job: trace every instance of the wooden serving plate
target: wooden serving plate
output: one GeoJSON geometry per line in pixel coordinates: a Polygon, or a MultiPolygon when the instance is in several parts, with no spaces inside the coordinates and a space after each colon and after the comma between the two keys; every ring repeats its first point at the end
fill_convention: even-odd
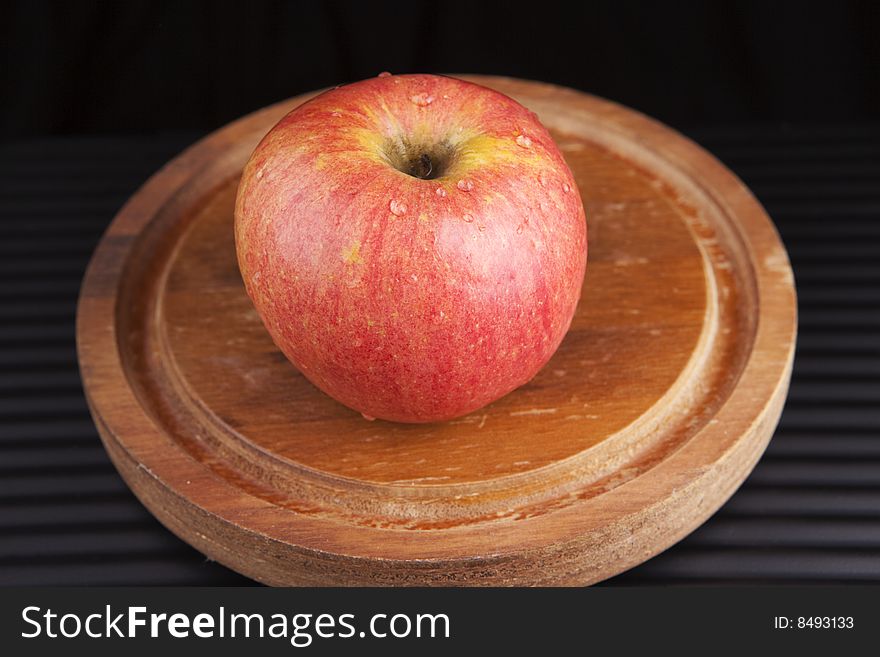
{"type": "Polygon", "coordinates": [[[629,109],[582,93],[538,83],[480,76],[473,81],[498,89],[533,109],[553,134],[576,176],[589,218],[590,259],[580,307],[560,350],[532,382],[474,414],[443,424],[409,425],[367,420],[313,388],[273,345],[245,293],[234,257],[232,210],[240,171],[258,140],[286,113],[310,94],[253,113],[207,137],[162,168],[120,211],[98,247],[84,281],[78,309],[78,350],[87,397],[106,448],[123,477],[147,507],[171,530],[208,556],[262,582],[279,585],[564,585],[592,583],[630,568],[675,543],[709,517],[739,486],[761,455],[778,421],[788,386],[796,331],[796,300],[788,257],[766,213],[740,181],[711,156],[677,133],[629,109]]]}

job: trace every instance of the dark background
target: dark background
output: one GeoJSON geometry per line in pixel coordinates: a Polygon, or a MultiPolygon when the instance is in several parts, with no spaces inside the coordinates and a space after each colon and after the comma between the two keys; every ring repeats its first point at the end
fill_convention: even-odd
{"type": "Polygon", "coordinates": [[[567,85],[627,104],[677,128],[712,152],[745,181],[773,217],[792,259],[799,299],[799,342],[790,394],[779,429],[754,473],[717,515],[669,551],[607,583],[614,584],[880,582],[880,52],[880,2],[654,2],[512,3],[447,0],[440,2],[29,2],[0,3],[0,514],[0,584],[239,584],[247,581],[201,556],[161,527],[132,496],[107,459],[84,403],[74,344],[76,300],[83,272],[101,234],[125,200],[156,170],[194,140],[244,114],[297,93],[390,71],[506,74],[567,85]]]}
{"type": "Polygon", "coordinates": [[[302,92],[373,76],[384,70],[398,72],[492,73],[560,83],[618,101],[678,127],[717,122],[756,121],[779,122],[877,120],[880,102],[880,4],[873,2],[636,2],[621,0],[528,3],[463,0],[388,2],[325,1],[215,2],[50,2],[4,2],[0,14],[0,38],[5,47],[1,69],[3,97],[2,134],[7,137],[26,135],[210,130],[255,109],[302,92]]]}

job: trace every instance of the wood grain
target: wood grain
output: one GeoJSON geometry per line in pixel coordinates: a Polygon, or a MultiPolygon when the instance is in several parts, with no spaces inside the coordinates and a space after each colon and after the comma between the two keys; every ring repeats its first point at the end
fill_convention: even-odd
{"type": "Polygon", "coordinates": [[[367,421],[312,387],[275,348],[244,292],[233,254],[232,209],[239,172],[260,137],[305,95],[243,118],[199,142],[158,172],[120,211],[93,257],[81,291],[77,332],[80,363],[89,404],[107,450],[132,490],[165,525],[211,558],[269,584],[434,585],[559,585],[592,583],[626,569],[663,550],[699,525],[723,503],[754,467],[778,420],[788,387],[796,332],[796,301],[788,258],[767,215],[740,181],[701,148],[646,117],[595,97],[539,83],[483,77],[469,78],[507,93],[537,112],[560,146],[578,181],[589,219],[590,259],[580,307],[561,349],[531,383],[478,412],[451,422],[420,426],[367,421]]]}

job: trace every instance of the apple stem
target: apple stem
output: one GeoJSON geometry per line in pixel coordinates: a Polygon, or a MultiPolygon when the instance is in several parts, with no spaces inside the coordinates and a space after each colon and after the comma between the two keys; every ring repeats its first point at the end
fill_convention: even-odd
{"type": "Polygon", "coordinates": [[[410,170],[410,174],[417,178],[426,179],[431,179],[431,175],[434,169],[434,164],[430,155],[426,153],[422,153],[421,155],[411,161],[410,170]]]}
{"type": "Polygon", "coordinates": [[[422,167],[422,178],[428,179],[430,176],[433,169],[433,165],[431,159],[428,155],[423,153],[420,157],[420,163],[422,167]]]}

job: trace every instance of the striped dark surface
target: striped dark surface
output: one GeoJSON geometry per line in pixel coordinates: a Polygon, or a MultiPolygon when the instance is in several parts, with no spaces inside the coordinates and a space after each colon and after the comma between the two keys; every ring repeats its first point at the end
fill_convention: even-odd
{"type": "MultiPolygon", "coordinates": [[[[826,126],[794,128],[744,127],[695,129],[689,134],[728,164],[754,191],[776,222],[794,263],[800,303],[800,335],[791,392],[779,429],[761,463],[731,501],[701,528],[672,549],[606,584],[880,582],[880,247],[880,126],[826,126]]],[[[74,342],[76,294],[86,263],[104,228],[127,197],[154,171],[192,140],[185,135],[129,138],[69,138],[34,141],[0,146],[0,584],[247,584],[251,582],[196,553],[157,523],[125,487],[105,454],[87,412],[78,375],[74,342]]]]}

